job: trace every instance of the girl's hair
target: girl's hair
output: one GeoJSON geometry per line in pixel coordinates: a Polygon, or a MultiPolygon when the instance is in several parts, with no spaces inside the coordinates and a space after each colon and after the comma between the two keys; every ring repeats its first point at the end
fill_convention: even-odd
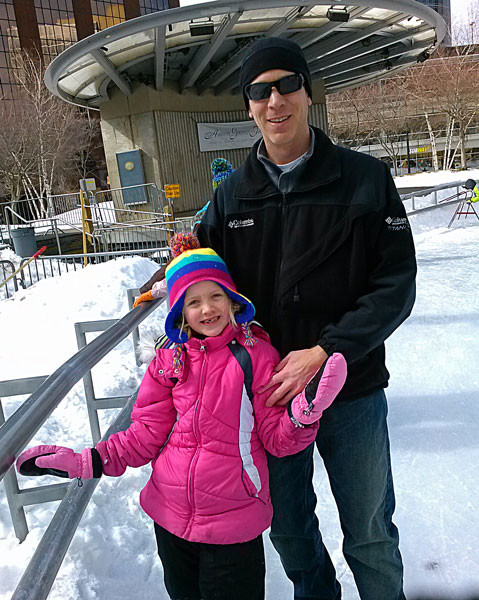
{"type": "MultiPolygon", "coordinates": [[[[235,314],[241,311],[242,305],[234,301],[224,292],[226,296],[230,303],[229,310],[229,316],[231,325],[235,328],[239,327],[237,323],[235,318],[235,314]]],[[[181,314],[181,323],[179,327],[180,331],[180,338],[183,332],[185,332],[190,340],[192,334],[192,330],[190,326],[186,321],[184,314],[184,308],[181,314]]]]}

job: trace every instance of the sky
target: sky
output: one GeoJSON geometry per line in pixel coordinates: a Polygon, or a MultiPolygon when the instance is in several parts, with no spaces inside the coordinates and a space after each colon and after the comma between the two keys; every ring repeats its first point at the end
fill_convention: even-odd
{"type": "Polygon", "coordinates": [[[455,18],[463,20],[466,20],[468,15],[468,11],[472,6],[472,5],[476,3],[475,0],[451,0],[450,5],[451,3],[451,14],[453,19],[455,18]]]}
{"type": "MultiPolygon", "coordinates": [[[[476,364],[479,353],[479,293],[477,283],[479,268],[479,222],[470,218],[446,227],[454,208],[446,206],[411,218],[418,256],[418,296],[412,315],[387,341],[387,361],[392,380],[388,389],[390,434],[397,503],[395,519],[400,531],[400,546],[405,565],[405,589],[408,600],[417,600],[420,596],[440,600],[468,600],[479,591],[479,479],[476,472],[479,461],[479,371],[476,364]]],[[[126,289],[141,286],[157,268],[149,259],[136,257],[112,261],[41,281],[9,299],[0,296],[0,380],[50,374],[77,351],[74,330],[74,322],[122,317],[128,311],[126,289]]],[[[140,509],[137,496],[149,477],[149,466],[128,470],[122,478],[102,478],[83,517],[48,600],[129,600],[140,597],[167,600],[150,520],[140,509]]],[[[58,503],[27,507],[27,518],[31,533],[21,545],[14,536],[3,488],[0,483],[0,600],[9,600],[58,503]]],[[[81,382],[68,395],[29,444],[54,443],[69,446],[78,451],[91,443],[81,382]]],[[[335,506],[321,461],[316,455],[314,483],[318,496],[317,512],[323,534],[343,588],[343,600],[359,600],[351,574],[341,554],[341,533],[335,506]]],[[[147,365],[137,366],[130,338],[125,340],[92,370],[97,397],[127,394],[136,388],[147,365]]],[[[291,586],[283,572],[278,558],[265,534],[267,562],[267,600],[292,600],[291,586]]],[[[161,333],[166,310],[161,306],[141,325],[141,336],[146,339],[161,333]]],[[[465,175],[464,173],[420,174],[400,179],[405,185],[438,183],[465,175]]],[[[7,418],[24,401],[24,397],[2,399],[7,418]]],[[[21,488],[51,483],[55,478],[19,478],[21,488]]],[[[101,420],[103,433],[116,411],[102,411],[101,420]]],[[[0,257],[21,261],[11,250],[2,250],[0,257]]],[[[466,174],[479,179],[479,170],[466,174]]]]}

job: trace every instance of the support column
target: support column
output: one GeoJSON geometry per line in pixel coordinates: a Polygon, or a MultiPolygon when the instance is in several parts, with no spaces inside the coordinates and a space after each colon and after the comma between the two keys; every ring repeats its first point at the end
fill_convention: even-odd
{"type": "Polygon", "coordinates": [[[39,34],[38,23],[34,4],[34,0],[14,0],[14,9],[20,44],[21,48],[30,53],[33,52],[34,56],[37,51],[41,57],[41,43],[39,34]]]}
{"type": "Polygon", "coordinates": [[[84,0],[72,0],[73,9],[76,28],[78,40],[86,38],[94,33],[94,26],[91,7],[91,3],[84,0]]]}
{"type": "Polygon", "coordinates": [[[141,15],[139,3],[139,0],[124,0],[124,5],[125,15],[126,21],[140,16],[141,15]]]}

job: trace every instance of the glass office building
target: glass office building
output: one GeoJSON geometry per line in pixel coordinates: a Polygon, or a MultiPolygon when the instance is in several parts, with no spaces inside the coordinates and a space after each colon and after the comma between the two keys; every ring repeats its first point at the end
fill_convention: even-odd
{"type": "Polygon", "coordinates": [[[73,43],[103,29],[141,15],[179,6],[179,0],[0,0],[0,101],[12,99],[15,89],[17,62],[14,58],[20,49],[30,50],[34,49],[42,54],[47,64],[56,56],[73,43]]]}
{"type": "Polygon", "coordinates": [[[445,21],[448,29],[448,33],[442,44],[450,45],[451,15],[451,9],[450,0],[415,0],[420,3],[425,5],[433,9],[441,15],[445,21]]]}

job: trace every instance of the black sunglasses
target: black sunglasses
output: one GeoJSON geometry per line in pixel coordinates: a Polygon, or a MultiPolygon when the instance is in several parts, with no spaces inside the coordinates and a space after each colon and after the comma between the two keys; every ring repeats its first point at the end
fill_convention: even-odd
{"type": "Polygon", "coordinates": [[[244,89],[246,97],[250,100],[255,100],[255,101],[267,99],[269,98],[273,87],[275,87],[279,94],[283,95],[295,92],[301,89],[304,83],[304,76],[298,72],[284,77],[276,81],[270,82],[264,82],[248,84],[244,89]]]}

